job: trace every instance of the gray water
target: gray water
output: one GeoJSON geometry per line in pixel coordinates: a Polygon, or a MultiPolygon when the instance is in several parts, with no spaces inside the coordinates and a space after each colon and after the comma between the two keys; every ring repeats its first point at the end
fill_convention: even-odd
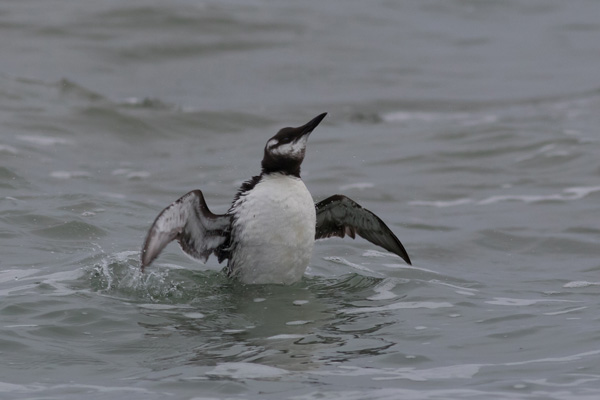
{"type": "Polygon", "coordinates": [[[0,399],[578,399],[600,399],[600,2],[593,0],[472,1],[468,0],[347,2],[195,1],[31,0],[0,2],[0,399]],[[304,281],[292,286],[246,286],[227,280],[214,258],[205,265],[193,263],[173,244],[143,276],[138,270],[139,249],[149,225],[161,209],[191,189],[202,189],[213,212],[225,213],[240,183],[259,172],[264,142],[282,127],[300,125],[322,112],[330,113],[310,138],[302,176],[316,201],[341,192],[377,213],[401,239],[413,261],[413,267],[363,240],[331,239],[319,242],[304,281]]]}

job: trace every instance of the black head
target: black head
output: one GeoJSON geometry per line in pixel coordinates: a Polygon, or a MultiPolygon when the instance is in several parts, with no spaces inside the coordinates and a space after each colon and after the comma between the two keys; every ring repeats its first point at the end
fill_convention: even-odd
{"type": "Polygon", "coordinates": [[[319,115],[306,124],[296,128],[283,128],[277,134],[267,141],[264,151],[264,157],[262,161],[262,165],[263,173],[272,173],[277,172],[300,177],[300,167],[304,158],[307,141],[310,134],[328,113],[324,113],[319,115]]]}

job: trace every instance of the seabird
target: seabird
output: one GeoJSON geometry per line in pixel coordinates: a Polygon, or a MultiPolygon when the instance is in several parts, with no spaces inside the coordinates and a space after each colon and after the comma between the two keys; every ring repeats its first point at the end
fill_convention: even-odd
{"type": "Polygon", "coordinates": [[[148,232],[141,253],[141,267],[142,271],[154,261],[169,242],[177,240],[183,251],[193,258],[205,262],[211,254],[216,256],[220,263],[227,259],[226,273],[246,284],[291,284],[301,279],[310,261],[315,240],[329,237],[360,236],[372,243],[400,256],[406,263],[411,264],[410,258],[400,241],[381,219],[346,196],[336,194],[315,204],[310,193],[300,177],[300,168],[305,155],[307,141],[311,133],[328,113],[322,113],[306,124],[296,128],[284,128],[266,142],[261,173],[242,184],[226,214],[216,215],[210,211],[200,190],[194,190],[186,194],[164,209],[157,217],[148,232]]]}

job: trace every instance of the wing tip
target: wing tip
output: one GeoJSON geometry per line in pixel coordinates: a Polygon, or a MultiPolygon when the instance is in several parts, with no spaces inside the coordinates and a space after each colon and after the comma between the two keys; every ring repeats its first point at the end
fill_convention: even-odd
{"type": "Polygon", "coordinates": [[[395,239],[396,249],[390,249],[390,250],[404,260],[407,264],[412,266],[412,262],[406,250],[403,245],[397,237],[390,231],[391,233],[394,239],[395,239]]]}

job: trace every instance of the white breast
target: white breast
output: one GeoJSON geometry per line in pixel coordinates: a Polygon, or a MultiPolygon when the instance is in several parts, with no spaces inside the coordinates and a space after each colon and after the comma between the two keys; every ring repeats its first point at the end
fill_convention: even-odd
{"type": "Polygon", "coordinates": [[[301,279],[310,261],[314,244],[316,217],[314,202],[309,192],[301,179],[281,174],[266,175],[253,189],[241,195],[234,205],[232,211],[235,215],[232,233],[233,252],[229,261],[230,271],[244,283],[274,283],[289,284],[301,279]]]}

